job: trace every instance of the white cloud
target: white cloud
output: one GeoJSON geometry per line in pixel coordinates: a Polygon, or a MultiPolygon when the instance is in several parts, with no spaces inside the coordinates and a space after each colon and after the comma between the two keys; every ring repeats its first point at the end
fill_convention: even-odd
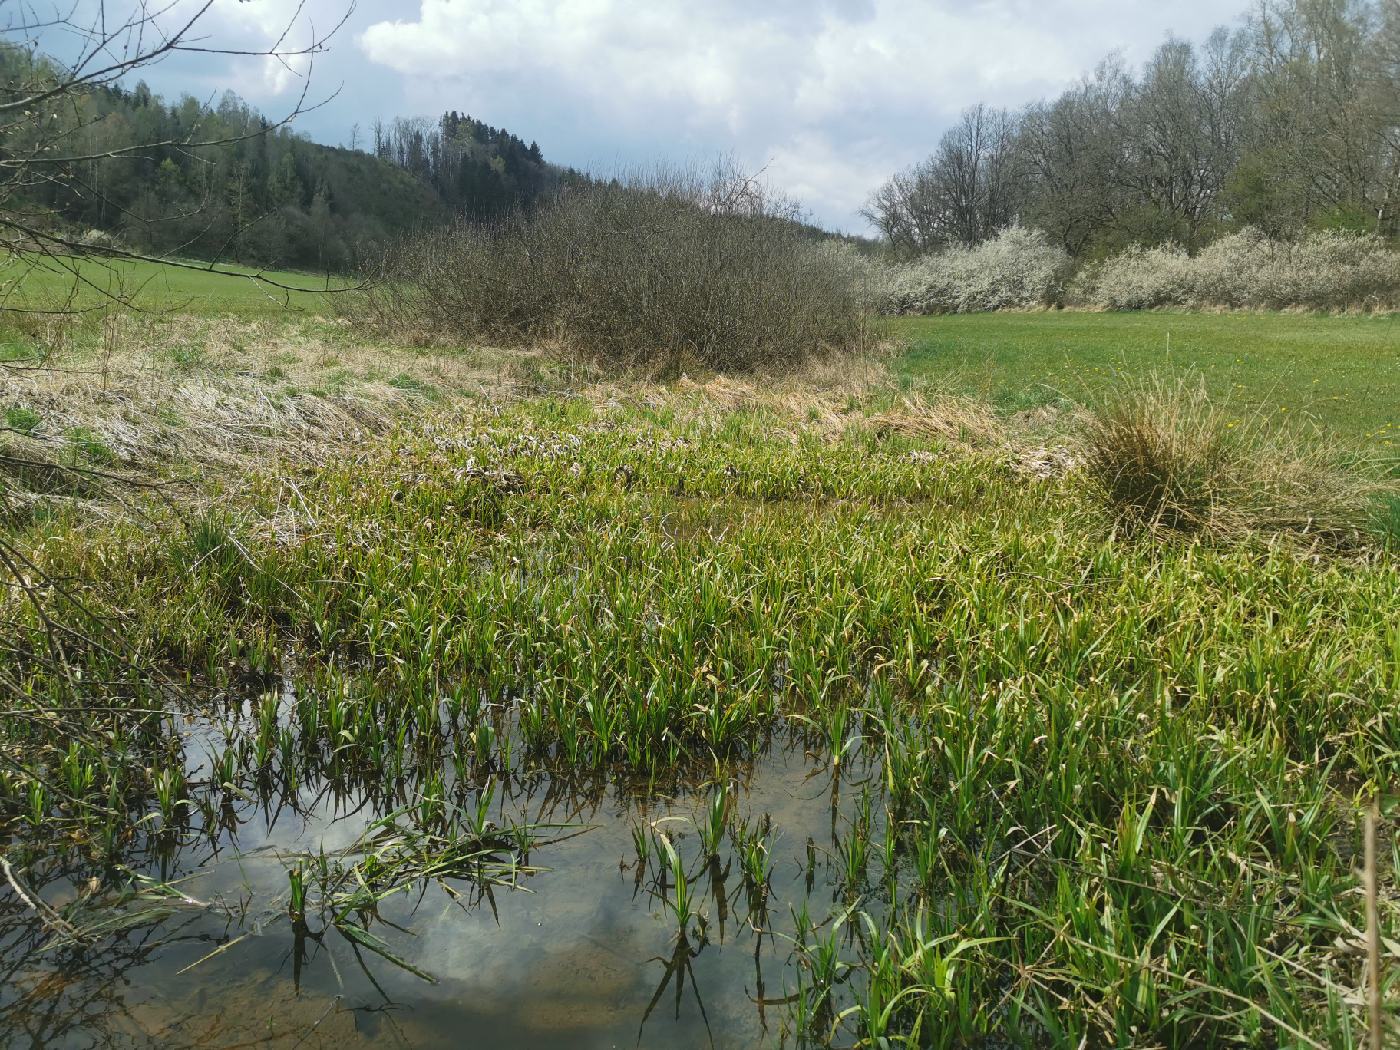
{"type": "Polygon", "coordinates": [[[787,194],[811,207],[819,203],[823,209],[822,218],[838,217],[852,230],[860,225],[854,218],[863,206],[871,189],[890,175],[890,163],[877,140],[866,140],[839,147],[819,132],[801,131],[771,149],[766,157],[760,158],[764,178],[787,194]]]}
{"type": "MultiPolygon", "coordinates": [[[[231,88],[253,103],[274,104],[285,96],[299,96],[313,67],[313,55],[297,54],[336,27],[345,14],[347,0],[308,0],[300,4],[294,0],[218,0],[205,12],[203,0],[179,0],[161,8],[157,22],[163,32],[171,33],[199,15],[185,44],[247,54],[192,53],[174,56],[171,61],[188,90],[202,84],[216,92],[231,88]],[[276,49],[281,55],[259,53],[276,49]]],[[[348,30],[341,44],[349,44],[348,30]]]]}
{"type": "MultiPolygon", "coordinates": [[[[298,124],[327,142],[343,140],[351,124],[394,115],[429,115],[454,107],[539,141],[548,158],[573,165],[634,163],[665,157],[683,160],[732,153],[750,167],[764,166],[826,222],[860,229],[859,205],[884,176],[926,154],[959,110],[979,100],[1012,106],[1058,91],[1117,48],[1131,61],[1142,60],[1169,30],[1195,40],[1235,13],[1215,0],[856,0],[413,0],[359,0],[354,20],[314,66],[312,98],[318,100],[345,86],[336,101],[298,124]]],[[[230,87],[275,117],[286,112],[305,83],[306,60],[283,64],[271,58],[185,55],[145,73],[164,91],[213,97],[230,87]]],[[[216,0],[200,30],[219,46],[268,47],[298,11],[299,0],[216,0]]],[[[349,0],[305,0],[290,42],[303,45],[312,28],[323,34],[344,15],[349,0]]],[[[179,0],[161,21],[168,27],[203,0],[179,0]]],[[[95,16],[98,0],[75,0],[83,11],[95,16]]]]}
{"type": "MultiPolygon", "coordinates": [[[[217,0],[199,30],[225,46],[251,51],[276,49],[280,54],[234,58],[233,68],[239,79],[239,91],[254,101],[272,100],[284,95],[300,94],[315,63],[313,55],[296,53],[305,49],[336,27],[344,13],[345,0],[309,0],[300,6],[289,0],[217,0]]],[[[348,45],[348,31],[341,42],[348,45]]]]}
{"type": "Polygon", "coordinates": [[[1116,48],[1139,60],[1169,31],[1198,38],[1223,17],[1217,0],[1185,0],[1173,5],[1115,0],[821,0],[813,3],[662,0],[422,0],[416,17],[372,23],[357,39],[364,56],[409,80],[411,98],[451,100],[529,137],[535,128],[565,122],[587,130],[594,156],[614,148],[633,155],[650,140],[654,153],[733,151],[752,166],[769,162],[774,179],[802,196],[821,218],[857,227],[856,211],[880,177],[928,152],[940,131],[959,110],[979,99],[1011,106],[1058,90],[1116,48]]]}

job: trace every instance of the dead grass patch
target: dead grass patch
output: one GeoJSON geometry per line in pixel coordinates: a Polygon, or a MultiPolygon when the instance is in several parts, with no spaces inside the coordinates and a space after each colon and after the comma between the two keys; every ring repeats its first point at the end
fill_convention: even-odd
{"type": "Polygon", "coordinates": [[[194,479],[210,472],[236,474],[252,463],[280,459],[311,461],[328,458],[345,445],[387,429],[397,420],[446,399],[503,396],[508,383],[497,369],[471,353],[396,348],[358,342],[339,326],[318,321],[267,322],[190,318],[123,318],[116,337],[61,347],[40,362],[5,367],[0,388],[0,424],[13,417],[24,425],[0,425],[0,473],[8,502],[24,506],[52,497],[97,499],[110,482],[194,479]]]}

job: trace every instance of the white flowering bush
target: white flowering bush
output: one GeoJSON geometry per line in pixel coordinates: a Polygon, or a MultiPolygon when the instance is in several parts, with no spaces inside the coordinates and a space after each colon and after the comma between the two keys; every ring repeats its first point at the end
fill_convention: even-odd
{"type": "Polygon", "coordinates": [[[1400,308],[1400,252],[1391,251],[1379,238],[1333,231],[1315,232],[1295,242],[1274,241],[1252,228],[1221,238],[1193,257],[1174,244],[1151,248],[1134,247],[1084,270],[1071,284],[1067,297],[1072,304],[1107,309],[1145,309],[1164,306],[1275,309],[1293,308],[1378,310],[1400,308]]]}
{"type": "Polygon", "coordinates": [[[1067,297],[1074,305],[1091,306],[1117,310],[1144,309],[1172,305],[1185,305],[1189,289],[1193,294],[1195,285],[1191,259],[1184,250],[1172,243],[1151,248],[1135,245],[1103,262],[1089,265],[1070,284],[1067,297]]]}
{"type": "Polygon", "coordinates": [[[864,305],[870,310],[880,310],[886,302],[897,268],[878,257],[862,251],[849,242],[830,239],[812,243],[807,249],[814,263],[844,274],[864,305]]]}
{"type": "Polygon", "coordinates": [[[117,238],[110,232],[93,228],[89,228],[74,239],[79,243],[92,248],[117,248],[121,246],[117,238]]]}
{"type": "Polygon", "coordinates": [[[1012,226],[993,239],[975,247],[948,249],[889,270],[886,306],[890,312],[906,314],[960,313],[1009,309],[1028,309],[1056,302],[1070,259],[1064,251],[1050,244],[1041,233],[1012,226]]]}

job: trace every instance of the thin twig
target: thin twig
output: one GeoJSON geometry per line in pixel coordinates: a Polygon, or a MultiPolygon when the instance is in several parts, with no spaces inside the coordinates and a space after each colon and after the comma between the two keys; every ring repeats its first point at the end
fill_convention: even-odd
{"type": "Polygon", "coordinates": [[[1368,968],[1369,1043],[1371,1050],[1382,1050],[1383,1028],[1381,989],[1381,938],[1379,922],[1376,836],[1378,805],[1374,798],[1365,817],[1364,844],[1365,863],[1364,880],[1366,900],[1368,968]]]}
{"type": "Polygon", "coordinates": [[[45,925],[55,928],[61,933],[77,941],[84,939],[78,930],[69,923],[49,905],[36,895],[31,897],[19,883],[7,858],[0,856],[0,870],[3,870],[6,880],[13,891],[21,901],[37,914],[45,925]]]}

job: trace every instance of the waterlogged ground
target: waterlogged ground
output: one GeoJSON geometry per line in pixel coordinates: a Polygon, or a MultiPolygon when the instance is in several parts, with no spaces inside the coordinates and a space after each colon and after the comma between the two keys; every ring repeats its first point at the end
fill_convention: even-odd
{"type": "MultiPolygon", "coordinates": [[[[259,470],[184,514],[153,504],[130,518],[31,517],[14,546],[50,591],[9,597],[0,643],[27,657],[0,726],[0,803],[9,869],[0,898],[0,1032],[6,1042],[42,1046],[448,1045],[515,1046],[1350,1046],[1365,1033],[1367,910],[1358,863],[1364,807],[1400,780],[1400,567],[1377,542],[1326,548],[1307,536],[1169,536],[1123,525],[1054,449],[1027,456],[971,411],[717,385],[616,391],[443,412],[347,448],[328,465],[259,470]]],[[[1376,910],[1386,958],[1397,954],[1396,828],[1382,817],[1376,910]]],[[[1390,966],[1381,992],[1389,1010],[1400,992],[1400,966],[1390,966]]]]}
{"type": "MultiPolygon", "coordinates": [[[[537,842],[500,884],[467,880],[411,886],[355,921],[372,935],[374,949],[338,930],[323,913],[296,924],[287,917],[288,873],[320,854],[360,859],[381,821],[412,808],[419,784],[377,785],[372,791],[319,777],[288,794],[279,771],[251,793],[218,792],[217,827],[182,821],[180,839],[153,834],[129,867],[158,888],[120,904],[104,921],[128,928],[112,936],[48,948],[24,914],[8,913],[0,926],[0,1026],[12,1046],[480,1046],[484,1047],[775,1046],[794,1043],[789,1008],[800,983],[795,947],[799,918],[849,952],[864,932],[852,916],[883,913],[878,864],[852,869],[843,845],[855,828],[884,837],[872,803],[882,794],[878,768],[835,768],[796,731],[768,740],[754,758],[699,775],[652,782],[565,771],[493,777],[484,786],[457,785],[446,770],[445,795],[473,813],[482,803],[495,827],[532,826],[537,842]],[[681,937],[675,912],[676,880],[661,838],[676,851],[696,911],[681,937]],[[762,840],[767,877],[747,879],[740,847],[746,831],[762,840]],[[720,836],[713,858],[700,841],[716,800],[721,800],[720,836]]],[[[208,784],[214,761],[196,761],[241,723],[237,714],[219,723],[188,725],[189,784],[208,784]]],[[[56,869],[42,894],[55,907],[71,902],[86,890],[56,869]]],[[[257,704],[242,711],[243,729],[256,722],[257,704]]],[[[843,1009],[849,997],[837,987],[832,1004],[843,1009]]]]}

